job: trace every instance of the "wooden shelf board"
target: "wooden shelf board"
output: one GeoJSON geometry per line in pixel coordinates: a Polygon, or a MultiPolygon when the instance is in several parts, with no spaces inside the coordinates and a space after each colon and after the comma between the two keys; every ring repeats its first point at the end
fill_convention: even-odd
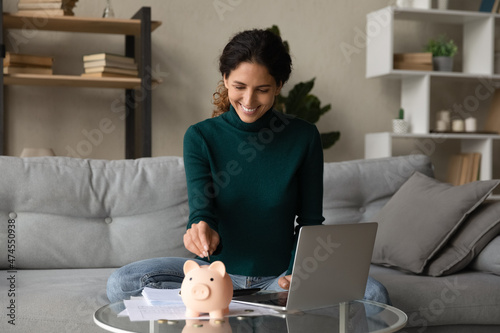
{"type": "Polygon", "coordinates": [[[87,77],[72,75],[47,75],[25,74],[12,74],[8,75],[4,75],[4,85],[26,85],[49,86],[61,86],[80,87],[103,88],[109,88],[130,89],[139,88],[141,84],[141,78],[99,78],[87,77]]]}
{"type": "MultiPolygon", "coordinates": [[[[98,18],[89,18],[73,16],[53,16],[55,17],[25,15],[17,14],[3,13],[4,29],[16,29],[39,30],[92,33],[114,34],[127,35],[139,35],[141,22],[137,19],[98,18]]],[[[153,31],[161,25],[161,21],[151,21],[151,31],[153,31]]]]}

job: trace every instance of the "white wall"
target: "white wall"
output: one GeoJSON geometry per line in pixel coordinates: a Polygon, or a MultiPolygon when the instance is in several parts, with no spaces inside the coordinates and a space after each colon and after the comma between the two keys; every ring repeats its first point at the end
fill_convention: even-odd
{"type": "MultiPolygon", "coordinates": [[[[400,86],[398,81],[365,78],[365,36],[366,14],[395,2],[387,0],[192,0],[112,0],[116,17],[129,19],[140,6],[151,6],[153,20],[162,21],[162,25],[152,33],[153,67],[164,82],[153,91],[153,155],[182,155],[182,141],[185,130],[192,124],[211,116],[211,96],[220,77],[217,68],[217,59],[222,49],[232,35],[244,29],[269,27],[275,24],[281,29],[282,37],[289,42],[294,63],[294,71],[284,93],[296,83],[316,77],[316,85],[313,91],[323,103],[332,105],[332,110],[322,117],[317,124],[320,131],[341,130],[341,140],[333,147],[325,151],[325,161],[337,161],[364,158],[364,133],[390,130],[390,121],[398,112],[400,86]]],[[[76,151],[80,157],[119,159],[124,157],[124,125],[120,115],[112,112],[111,103],[124,97],[121,89],[8,86],[6,92],[7,155],[19,155],[23,147],[52,147],[58,155],[68,155],[69,150],[76,151]],[[89,140],[84,133],[95,133],[104,118],[112,120],[113,130],[100,138],[95,135],[92,146],[87,144],[89,140]]],[[[124,53],[124,36],[38,32],[19,45],[20,52],[55,56],[55,73],[79,75],[82,70],[81,55],[100,52],[124,53]]],[[[100,17],[104,4],[104,0],[77,1],[76,16],[100,17]]],[[[4,1],[4,11],[15,11],[15,2],[4,1]]],[[[408,25],[408,36],[415,35],[414,26],[408,25]]]]}

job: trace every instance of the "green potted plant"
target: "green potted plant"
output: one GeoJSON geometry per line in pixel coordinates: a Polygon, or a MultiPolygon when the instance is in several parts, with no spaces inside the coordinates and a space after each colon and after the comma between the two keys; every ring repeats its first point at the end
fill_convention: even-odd
{"type": "MultiPolygon", "coordinates": [[[[289,91],[288,96],[278,95],[276,100],[275,107],[278,111],[288,114],[294,115],[311,123],[316,123],[322,115],[331,109],[331,105],[329,104],[322,106],[318,97],[310,93],[314,86],[315,77],[307,82],[299,82],[289,91]]],[[[323,149],[331,148],[340,137],[340,132],[336,131],[324,133],[320,133],[323,149]]],[[[268,29],[279,36],[280,36],[279,28],[275,25],[268,29]]],[[[289,52],[289,47],[287,41],[283,41],[284,44],[289,52]]]]}
{"type": "Polygon", "coordinates": [[[434,70],[441,71],[452,71],[453,67],[453,58],[456,54],[458,50],[456,45],[453,40],[448,38],[444,35],[440,35],[438,38],[429,40],[425,48],[426,52],[431,52],[433,56],[433,64],[434,70]]]}
{"type": "Polygon", "coordinates": [[[405,121],[404,116],[404,109],[400,107],[398,117],[399,118],[393,119],[392,123],[393,127],[393,132],[397,134],[406,134],[408,131],[409,125],[407,121],[405,121]]]}

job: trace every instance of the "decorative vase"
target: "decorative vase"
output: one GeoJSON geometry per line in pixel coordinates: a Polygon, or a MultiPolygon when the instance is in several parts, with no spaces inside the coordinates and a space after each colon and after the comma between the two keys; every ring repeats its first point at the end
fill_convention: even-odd
{"type": "Polygon", "coordinates": [[[435,57],[433,57],[433,66],[434,70],[439,71],[452,71],[453,69],[453,57],[439,56],[435,57]]]}
{"type": "Polygon", "coordinates": [[[107,0],[107,3],[103,13],[103,18],[113,18],[114,16],[114,11],[111,4],[111,0],[107,0]]]}

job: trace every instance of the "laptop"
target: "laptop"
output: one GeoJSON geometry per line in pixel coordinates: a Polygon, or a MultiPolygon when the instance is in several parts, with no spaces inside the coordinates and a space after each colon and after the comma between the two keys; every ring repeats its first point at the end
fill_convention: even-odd
{"type": "Polygon", "coordinates": [[[328,225],[304,226],[300,229],[289,291],[279,292],[261,292],[251,295],[246,295],[232,298],[235,302],[266,307],[282,311],[296,311],[313,309],[335,305],[341,302],[363,299],[365,292],[378,223],[374,222],[328,225]]]}

